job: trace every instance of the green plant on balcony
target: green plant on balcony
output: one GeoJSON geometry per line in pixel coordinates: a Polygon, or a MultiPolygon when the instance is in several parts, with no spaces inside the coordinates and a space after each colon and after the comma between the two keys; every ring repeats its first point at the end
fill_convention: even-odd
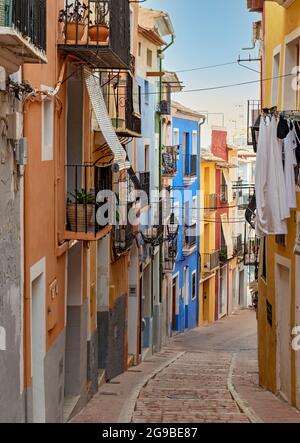
{"type": "Polygon", "coordinates": [[[96,2],[95,7],[95,17],[94,21],[90,21],[89,25],[89,37],[92,41],[107,42],[109,34],[109,27],[107,23],[108,10],[105,2],[96,2]]]}
{"type": "Polygon", "coordinates": [[[65,35],[67,40],[82,40],[84,34],[84,30],[87,23],[87,17],[90,12],[86,4],[75,0],[74,2],[66,5],[65,8],[59,11],[59,16],[58,21],[64,25],[63,32],[67,35],[65,35]]]}
{"type": "Polygon", "coordinates": [[[76,190],[75,193],[69,193],[67,204],[67,214],[69,223],[72,231],[80,231],[78,232],[86,231],[92,219],[95,202],[95,197],[93,193],[87,192],[83,189],[79,190],[76,190]]]}
{"type": "Polygon", "coordinates": [[[227,250],[225,249],[221,250],[219,252],[219,258],[221,262],[223,262],[227,260],[227,250]]]}

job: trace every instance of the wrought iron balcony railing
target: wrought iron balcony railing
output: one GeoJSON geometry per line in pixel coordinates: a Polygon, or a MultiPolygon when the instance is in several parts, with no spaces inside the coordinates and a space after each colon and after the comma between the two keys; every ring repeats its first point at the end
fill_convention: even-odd
{"type": "Polygon", "coordinates": [[[118,225],[114,227],[114,248],[117,254],[121,254],[129,250],[131,247],[133,243],[134,239],[134,230],[132,225],[128,222],[127,224],[122,226],[118,225]]]}
{"type": "Polygon", "coordinates": [[[243,241],[242,234],[237,235],[239,236],[234,236],[233,239],[233,251],[234,255],[239,257],[242,256],[244,252],[243,247],[243,241]]]}
{"type": "Polygon", "coordinates": [[[218,206],[217,201],[218,201],[216,192],[213,194],[209,194],[204,196],[204,208],[206,212],[212,212],[216,211],[218,206]]]}
{"type": "Polygon", "coordinates": [[[140,186],[143,191],[147,194],[149,200],[150,196],[150,172],[140,172],[139,176],[140,180],[140,186]]]}
{"type": "Polygon", "coordinates": [[[170,175],[172,176],[177,174],[177,162],[178,150],[178,146],[166,146],[164,147],[164,151],[162,154],[162,174],[166,176],[170,175]]]}
{"type": "Polygon", "coordinates": [[[85,3],[79,0],[75,0],[71,3],[67,1],[64,8],[60,13],[59,20],[61,24],[61,37],[58,43],[60,48],[82,60],[89,65],[94,68],[130,69],[131,64],[130,47],[130,11],[129,0],[89,0],[85,8],[85,3]]]}
{"type": "Polygon", "coordinates": [[[161,100],[159,103],[158,108],[158,112],[162,115],[170,115],[171,113],[171,101],[169,100],[161,100]]]}
{"type": "Polygon", "coordinates": [[[90,240],[95,240],[100,235],[102,230],[108,226],[108,220],[109,214],[101,214],[97,211],[107,202],[106,200],[101,203],[97,202],[97,196],[100,191],[108,190],[112,190],[112,176],[110,167],[102,168],[92,165],[66,165],[66,174],[68,194],[66,205],[66,228],[65,239],[90,240]]]}
{"type": "Polygon", "coordinates": [[[223,203],[223,204],[228,202],[228,188],[227,184],[224,184],[220,185],[220,202],[223,203]]]}
{"type": "Polygon", "coordinates": [[[185,231],[184,235],[185,239],[185,248],[190,249],[194,247],[196,245],[197,241],[197,225],[195,222],[193,225],[186,227],[185,226],[185,231]]]}
{"type": "Polygon", "coordinates": [[[15,59],[13,62],[17,63],[18,56],[22,59],[22,63],[37,63],[46,62],[46,33],[47,29],[46,10],[46,0],[0,0],[0,26],[1,30],[0,37],[0,46],[4,46],[7,53],[10,52],[15,59]]]}
{"type": "Polygon", "coordinates": [[[217,268],[218,268],[219,264],[220,264],[219,251],[214,251],[210,253],[206,253],[202,254],[202,258],[203,270],[206,271],[212,271],[217,268]]]}
{"type": "Polygon", "coordinates": [[[141,137],[141,102],[140,89],[135,80],[130,73],[119,73],[114,71],[100,73],[100,81],[103,86],[102,88],[104,97],[111,120],[117,134],[121,137],[141,137]]]}
{"type": "Polygon", "coordinates": [[[197,175],[197,159],[198,159],[197,155],[193,154],[194,155],[186,155],[184,159],[184,175],[187,177],[196,177],[197,175]]]}

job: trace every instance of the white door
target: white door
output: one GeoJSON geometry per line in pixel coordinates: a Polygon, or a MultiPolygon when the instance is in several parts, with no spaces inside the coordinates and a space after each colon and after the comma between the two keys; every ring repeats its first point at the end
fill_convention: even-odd
{"type": "Polygon", "coordinates": [[[277,263],[276,281],[277,331],[277,387],[279,392],[285,400],[289,402],[291,399],[291,333],[290,316],[291,312],[290,293],[291,295],[290,286],[290,269],[282,264],[277,263]]]}
{"type": "MultiPolygon", "coordinates": [[[[296,309],[295,316],[295,326],[300,327],[300,257],[296,255],[296,276],[295,299],[295,311],[296,309]]],[[[300,350],[299,350],[295,352],[296,362],[296,396],[297,408],[300,409],[300,350]]]]}
{"type": "Polygon", "coordinates": [[[32,336],[31,338],[32,376],[32,390],[33,412],[33,423],[41,423],[45,422],[45,392],[44,369],[45,345],[45,277],[43,272],[31,282],[32,310],[32,316],[31,321],[32,328],[31,332],[32,336]]]}

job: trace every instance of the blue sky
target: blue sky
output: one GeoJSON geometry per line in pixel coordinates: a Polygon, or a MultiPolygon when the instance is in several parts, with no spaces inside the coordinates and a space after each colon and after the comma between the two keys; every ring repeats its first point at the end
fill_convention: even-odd
{"type": "MultiPolygon", "coordinates": [[[[242,48],[251,46],[252,32],[252,22],[259,19],[258,15],[248,12],[246,5],[246,0],[148,0],[141,5],[148,8],[161,9],[169,13],[175,29],[176,37],[175,43],[166,54],[165,65],[168,70],[179,70],[235,61],[239,55],[243,58],[247,58],[251,52],[252,57],[257,56],[257,51],[243,51],[242,48]]],[[[246,104],[248,99],[257,99],[259,95],[259,83],[251,86],[243,86],[217,91],[177,94],[175,98],[182,103],[195,109],[208,111],[212,113],[216,112],[225,113],[225,122],[229,130],[243,125],[246,117],[246,104]],[[235,119],[237,123],[230,122],[235,119]]],[[[205,88],[225,84],[255,80],[259,79],[259,75],[249,70],[242,68],[237,65],[231,65],[212,69],[179,74],[180,78],[184,83],[186,89],[205,88]]],[[[222,124],[221,116],[210,116],[210,122],[218,125],[222,124]]],[[[243,63],[250,67],[258,70],[258,64],[254,63],[243,63]]]]}

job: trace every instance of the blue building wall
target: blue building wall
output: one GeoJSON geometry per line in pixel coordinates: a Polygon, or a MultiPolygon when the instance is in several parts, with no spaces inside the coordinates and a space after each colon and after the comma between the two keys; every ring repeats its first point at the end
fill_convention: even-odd
{"type": "MultiPolygon", "coordinates": [[[[198,296],[199,278],[198,271],[199,243],[199,237],[197,234],[196,246],[195,251],[188,256],[183,256],[184,238],[184,227],[181,222],[179,229],[178,240],[178,251],[173,277],[178,275],[179,281],[179,296],[177,309],[176,324],[175,329],[180,332],[197,326],[198,322],[198,296]],[[189,272],[188,276],[189,282],[189,290],[187,303],[185,303],[184,296],[184,269],[188,266],[189,272]],[[192,301],[192,273],[196,270],[196,297],[192,301]]],[[[183,153],[183,141],[184,133],[189,133],[189,141],[187,149],[188,154],[192,154],[192,147],[193,131],[197,131],[197,156],[199,160],[200,158],[199,129],[197,122],[186,119],[174,117],[172,120],[173,134],[174,138],[174,129],[179,129],[179,142],[180,144],[177,175],[173,180],[173,192],[181,193],[181,201],[179,205],[179,214],[180,220],[183,220],[184,208],[184,202],[188,200],[191,209],[193,205],[193,197],[197,196],[197,192],[199,188],[200,180],[200,159],[197,163],[197,174],[193,182],[190,186],[184,186],[184,177],[185,159],[183,153]],[[185,195],[185,191],[189,191],[189,195],[185,195]]],[[[197,223],[199,227],[198,214],[197,216],[197,223]]],[[[198,209],[198,198],[196,205],[198,209]]],[[[196,213],[199,214],[199,209],[196,213]]]]}

